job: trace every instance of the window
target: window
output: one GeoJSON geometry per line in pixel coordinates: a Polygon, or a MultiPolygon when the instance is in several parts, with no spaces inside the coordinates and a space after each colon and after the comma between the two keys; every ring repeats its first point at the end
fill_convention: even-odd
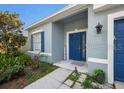
{"type": "Polygon", "coordinates": [[[31,36],[31,50],[34,51],[39,51],[44,52],[44,32],[41,32],[33,34],[31,36]]]}
{"type": "Polygon", "coordinates": [[[33,50],[36,51],[41,51],[41,34],[39,33],[35,33],[37,34],[33,34],[33,50]]]}

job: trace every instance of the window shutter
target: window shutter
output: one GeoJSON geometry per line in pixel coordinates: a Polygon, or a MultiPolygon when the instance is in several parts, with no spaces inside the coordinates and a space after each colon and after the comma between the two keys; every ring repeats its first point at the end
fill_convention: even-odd
{"type": "Polygon", "coordinates": [[[41,32],[41,52],[44,52],[44,32],[41,32]]]}
{"type": "Polygon", "coordinates": [[[31,35],[31,51],[33,51],[33,35],[31,35]]]}

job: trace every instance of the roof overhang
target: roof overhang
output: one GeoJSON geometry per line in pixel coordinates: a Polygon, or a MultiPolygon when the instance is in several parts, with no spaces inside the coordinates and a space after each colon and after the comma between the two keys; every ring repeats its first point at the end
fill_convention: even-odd
{"type": "Polygon", "coordinates": [[[60,20],[71,15],[79,12],[84,10],[84,9],[88,8],[87,5],[89,4],[75,4],[73,5],[69,5],[63,8],[57,12],[53,13],[53,14],[42,19],[30,25],[25,29],[28,30],[29,30],[37,27],[41,25],[45,24],[49,22],[53,22],[59,20],[60,20]]]}
{"type": "Polygon", "coordinates": [[[95,13],[107,10],[108,9],[110,9],[120,5],[121,4],[94,4],[94,7],[93,8],[95,13]]]}

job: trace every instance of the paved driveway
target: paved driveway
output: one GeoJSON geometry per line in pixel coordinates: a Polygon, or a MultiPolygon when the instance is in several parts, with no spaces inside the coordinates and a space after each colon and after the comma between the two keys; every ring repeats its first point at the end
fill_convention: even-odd
{"type": "Polygon", "coordinates": [[[73,71],[61,68],[59,68],[57,69],[44,77],[40,79],[25,87],[24,89],[69,89],[70,87],[69,86],[62,83],[68,76],[68,75],[73,71]]]}

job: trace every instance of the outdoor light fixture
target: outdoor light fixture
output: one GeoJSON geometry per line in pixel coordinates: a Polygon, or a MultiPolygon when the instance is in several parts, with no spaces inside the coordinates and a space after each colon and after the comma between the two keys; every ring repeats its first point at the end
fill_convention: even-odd
{"type": "Polygon", "coordinates": [[[95,27],[98,34],[100,34],[102,30],[103,25],[99,24],[101,23],[99,21],[96,27],[95,27]]]}

